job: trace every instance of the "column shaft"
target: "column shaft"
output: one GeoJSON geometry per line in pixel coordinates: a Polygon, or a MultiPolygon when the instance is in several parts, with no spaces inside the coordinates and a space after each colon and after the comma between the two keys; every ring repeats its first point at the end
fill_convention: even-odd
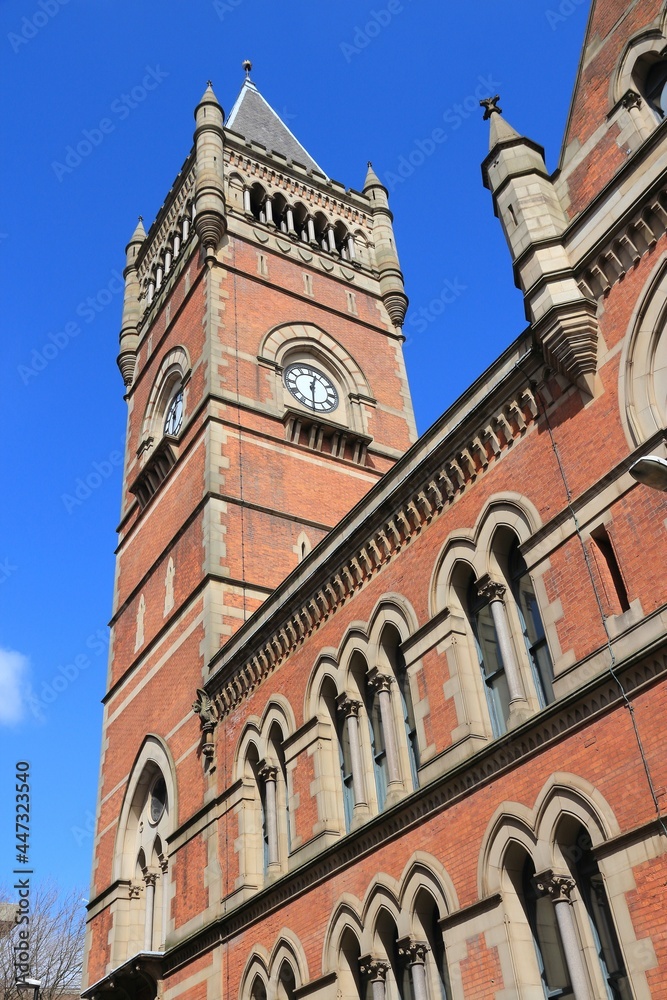
{"type": "Polygon", "coordinates": [[[526,697],[511,638],[505,605],[501,599],[493,599],[490,603],[490,608],[493,619],[508,685],[510,697],[510,702],[518,700],[525,701],[526,697]]]}
{"type": "Polygon", "coordinates": [[[382,687],[378,693],[382,725],[387,759],[388,782],[400,782],[400,773],[399,762],[391,703],[390,689],[382,687]]]}
{"type": "Polygon", "coordinates": [[[572,907],[568,899],[564,898],[553,902],[573,991],[576,1000],[591,1000],[587,977],[576,932],[572,907]]]}

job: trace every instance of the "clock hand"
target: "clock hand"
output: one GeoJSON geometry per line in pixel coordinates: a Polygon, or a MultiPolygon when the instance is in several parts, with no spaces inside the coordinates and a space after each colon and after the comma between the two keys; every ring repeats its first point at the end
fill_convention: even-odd
{"type": "Polygon", "coordinates": [[[312,399],[313,401],[312,405],[313,411],[315,408],[315,388],[316,382],[315,378],[313,378],[310,384],[311,391],[312,395],[312,399]]]}

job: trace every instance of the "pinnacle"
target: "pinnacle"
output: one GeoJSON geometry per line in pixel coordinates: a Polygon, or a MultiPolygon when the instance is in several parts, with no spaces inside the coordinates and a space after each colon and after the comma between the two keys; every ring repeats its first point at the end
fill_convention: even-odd
{"type": "Polygon", "coordinates": [[[368,160],[368,168],[363,189],[364,193],[369,188],[377,186],[384,187],[384,186],[375,172],[373,168],[372,163],[368,160]]]}
{"type": "Polygon", "coordinates": [[[130,242],[142,242],[146,238],[146,234],[145,229],[143,223],[143,218],[139,216],[138,222],[132,235],[130,242]]]}

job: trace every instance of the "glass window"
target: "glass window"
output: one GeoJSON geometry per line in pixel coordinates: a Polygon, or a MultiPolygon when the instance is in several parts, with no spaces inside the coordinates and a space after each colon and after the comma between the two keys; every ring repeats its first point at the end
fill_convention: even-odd
{"type": "Polygon", "coordinates": [[[530,927],[534,945],[545,998],[560,998],[568,1000],[574,996],[572,989],[553,903],[549,897],[537,892],[534,885],[535,869],[531,858],[527,857],[522,870],[522,884],[523,904],[530,927]]]}
{"type": "Polygon", "coordinates": [[[369,722],[369,727],[378,805],[379,810],[384,809],[387,791],[387,764],[385,743],[380,710],[379,697],[368,691],[366,702],[369,722]]]}
{"type": "Polygon", "coordinates": [[[538,698],[542,707],[554,701],[553,682],[553,667],[539,608],[531,579],[524,560],[519,550],[518,542],[514,542],[509,557],[509,573],[512,592],[516,603],[522,630],[531,665],[538,698]]]}
{"type": "Polygon", "coordinates": [[[509,690],[490,605],[487,599],[478,596],[476,580],[472,579],[468,588],[468,609],[477,649],[477,653],[484,683],[494,737],[506,733],[510,704],[509,690]]]}
{"type": "Polygon", "coordinates": [[[652,66],[647,75],[644,87],[644,95],[649,105],[658,118],[663,119],[667,110],[667,61],[661,60],[652,66]]]}
{"type": "MultiPolygon", "coordinates": [[[[575,876],[584,901],[590,922],[606,987],[608,1000],[631,1000],[632,995],[601,872],[591,849],[587,848],[581,852],[581,856],[575,866],[575,876]]],[[[576,843],[581,842],[581,836],[576,843]]]]}
{"type": "Polygon", "coordinates": [[[347,719],[339,712],[337,720],[337,727],[339,756],[343,790],[344,815],[346,830],[350,831],[353,814],[354,804],[354,792],[351,754],[347,719]]]}
{"type": "Polygon", "coordinates": [[[413,788],[418,788],[419,752],[413,706],[409,680],[404,660],[401,652],[397,649],[396,677],[401,701],[401,706],[404,722],[413,788]]]}

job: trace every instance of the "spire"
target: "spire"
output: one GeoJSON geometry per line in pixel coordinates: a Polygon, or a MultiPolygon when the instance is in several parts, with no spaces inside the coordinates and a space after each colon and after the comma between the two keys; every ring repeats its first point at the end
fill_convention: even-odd
{"type": "Polygon", "coordinates": [[[143,216],[138,216],[138,222],[131,237],[128,245],[142,242],[147,237],[143,223],[143,216]]]}
{"type": "Polygon", "coordinates": [[[212,265],[217,247],[226,230],[226,209],[224,195],[223,160],[224,112],[213,91],[209,80],[202,99],[195,110],[196,129],[194,134],[196,165],[195,196],[195,229],[204,248],[208,266],[212,265]]]}
{"type": "Polygon", "coordinates": [[[368,161],[367,166],[368,167],[363,189],[362,189],[364,193],[371,188],[376,187],[382,187],[386,192],[386,190],[374,170],[371,161],[368,161]]]}
{"type": "Polygon", "coordinates": [[[502,117],[502,108],[498,107],[499,95],[495,95],[494,97],[480,100],[480,106],[486,108],[482,119],[490,121],[489,148],[491,151],[499,144],[521,138],[520,134],[502,117]]]}
{"type": "Polygon", "coordinates": [[[241,135],[247,140],[253,140],[265,146],[267,150],[276,152],[306,167],[327,176],[294,135],[285,123],[260,93],[250,76],[252,64],[248,59],[241,64],[246,76],[239,94],[226,122],[227,128],[241,135]]]}
{"type": "Polygon", "coordinates": [[[126,248],[126,266],[124,272],[125,284],[120,339],[120,351],[117,361],[126,387],[130,386],[133,380],[138,344],[138,326],[140,319],[140,285],[138,277],[138,259],[139,250],[146,237],[142,216],[139,216],[138,222],[126,248]]]}

